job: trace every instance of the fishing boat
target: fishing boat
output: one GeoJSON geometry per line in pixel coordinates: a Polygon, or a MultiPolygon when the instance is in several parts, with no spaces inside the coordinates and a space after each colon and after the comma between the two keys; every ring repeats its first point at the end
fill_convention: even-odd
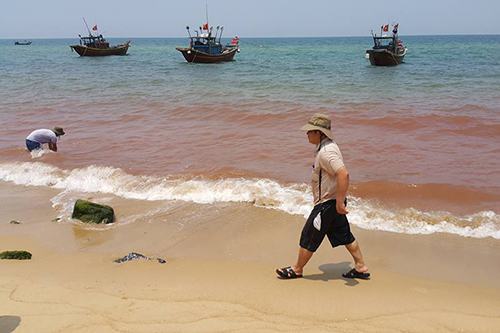
{"type": "Polygon", "coordinates": [[[31,45],[32,43],[32,41],[29,41],[25,40],[23,41],[15,41],[15,43],[13,44],[18,45],[31,45]]]}
{"type": "Polygon", "coordinates": [[[80,39],[80,45],[71,45],[70,48],[75,51],[81,56],[99,56],[122,55],[126,55],[127,52],[130,45],[130,40],[125,43],[114,46],[110,46],[108,42],[104,39],[102,35],[95,36],[91,35],[87,37],[83,37],[79,35],[80,39]]]}
{"type": "Polygon", "coordinates": [[[403,44],[402,40],[398,39],[398,23],[393,26],[392,35],[383,34],[389,30],[389,24],[381,26],[381,33],[378,37],[372,30],[372,34],[374,45],[371,49],[366,50],[366,58],[370,60],[371,65],[378,66],[395,66],[404,62],[404,58],[407,52],[407,48],[403,44]]]}
{"type": "MultiPolygon", "coordinates": [[[[102,34],[93,35],[84,19],[85,24],[87,28],[89,35],[84,37],[78,35],[80,39],[80,45],[71,45],[70,48],[75,51],[81,56],[89,56],[93,57],[98,56],[123,55],[127,55],[126,54],[130,45],[130,41],[114,46],[110,46],[109,41],[108,43],[102,34]]],[[[92,29],[93,31],[97,31],[97,25],[94,25],[92,29]]]]}
{"type": "Polygon", "coordinates": [[[191,34],[189,27],[186,27],[189,37],[189,47],[177,47],[176,49],[183,55],[187,62],[202,63],[215,63],[228,61],[232,61],[236,53],[240,51],[239,44],[239,39],[237,36],[232,39],[231,43],[224,45],[221,42],[222,33],[224,28],[217,26],[216,29],[215,34],[213,34],[213,27],[208,28],[208,22],[200,27],[200,31],[196,30],[194,35],[191,34]]]}

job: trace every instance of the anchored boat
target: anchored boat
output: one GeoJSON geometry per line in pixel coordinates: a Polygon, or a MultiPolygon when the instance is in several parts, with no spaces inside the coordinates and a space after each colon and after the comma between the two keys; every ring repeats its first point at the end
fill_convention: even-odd
{"type": "MultiPolygon", "coordinates": [[[[80,45],[71,45],[70,48],[75,51],[81,56],[93,56],[91,57],[99,56],[122,55],[126,55],[127,52],[130,45],[130,41],[115,46],[111,46],[101,34],[97,35],[93,35],[86,22],[84,18],[85,24],[88,30],[89,36],[85,37],[79,35],[80,41],[80,45]]],[[[93,26],[92,30],[97,32],[97,25],[93,26]]]]}
{"type": "Polygon", "coordinates": [[[15,43],[13,44],[18,45],[31,45],[32,43],[32,41],[29,41],[25,40],[23,41],[15,41],[15,43]]]}
{"type": "Polygon", "coordinates": [[[70,48],[75,51],[81,56],[99,56],[122,55],[126,55],[127,52],[130,45],[130,40],[125,43],[114,46],[110,46],[108,42],[100,35],[96,36],[90,35],[87,37],[83,37],[79,35],[80,39],[80,45],[71,45],[70,48]]]}
{"type": "Polygon", "coordinates": [[[388,32],[389,25],[385,25],[381,27],[381,34],[378,36],[372,32],[372,34],[374,45],[371,49],[366,50],[366,58],[370,60],[371,65],[380,66],[393,66],[398,65],[404,62],[404,58],[407,52],[407,48],[403,44],[403,43],[398,37],[398,24],[393,26],[392,36],[384,35],[383,32],[388,32]]]}
{"type": "Polygon", "coordinates": [[[214,63],[228,61],[232,61],[236,53],[240,51],[239,46],[239,39],[237,36],[232,39],[231,43],[224,45],[221,44],[221,39],[224,28],[217,26],[216,29],[215,34],[213,34],[213,27],[208,28],[208,22],[200,27],[200,31],[194,31],[195,35],[191,35],[189,27],[186,27],[189,37],[189,47],[184,48],[180,47],[175,48],[184,56],[187,62],[202,63],[214,63]]]}

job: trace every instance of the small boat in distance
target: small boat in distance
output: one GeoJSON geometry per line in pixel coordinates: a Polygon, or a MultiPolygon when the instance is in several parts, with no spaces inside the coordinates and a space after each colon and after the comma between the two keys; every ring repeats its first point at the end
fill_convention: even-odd
{"type": "MultiPolygon", "coordinates": [[[[70,48],[75,51],[81,56],[93,56],[91,57],[99,56],[122,55],[126,55],[127,52],[130,45],[130,41],[114,46],[110,46],[106,39],[101,34],[97,35],[93,35],[84,19],[85,24],[88,30],[89,36],[85,37],[78,35],[80,39],[80,45],[71,45],[70,48]]],[[[92,30],[97,32],[97,25],[94,25],[92,30]]]]}
{"type": "Polygon", "coordinates": [[[31,45],[32,43],[32,41],[22,40],[24,41],[15,41],[14,45],[31,45]]]}
{"type": "Polygon", "coordinates": [[[207,22],[200,28],[200,32],[195,31],[196,35],[192,36],[188,25],[186,28],[188,32],[190,42],[189,47],[184,48],[180,47],[175,48],[183,55],[187,62],[202,63],[215,63],[228,61],[232,61],[236,53],[240,51],[239,46],[239,37],[237,36],[232,39],[231,43],[224,45],[221,44],[221,39],[224,27],[216,27],[215,35],[213,35],[213,27],[209,27],[207,22]]]}
{"type": "Polygon", "coordinates": [[[382,25],[380,37],[372,32],[374,44],[373,48],[366,50],[366,58],[370,60],[371,65],[378,66],[394,66],[403,63],[407,50],[402,41],[398,37],[398,24],[393,25],[392,37],[382,33],[389,31],[389,25],[382,25]]]}

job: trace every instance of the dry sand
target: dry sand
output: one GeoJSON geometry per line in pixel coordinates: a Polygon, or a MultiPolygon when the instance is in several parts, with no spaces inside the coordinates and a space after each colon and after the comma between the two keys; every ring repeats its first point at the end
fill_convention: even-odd
{"type": "Polygon", "coordinates": [[[349,269],[350,259],[344,248],[331,249],[325,241],[307,267],[303,279],[286,281],[275,278],[274,269],[294,262],[303,218],[247,205],[199,205],[188,203],[145,202],[108,197],[95,197],[114,205],[119,221],[107,230],[91,230],[77,223],[51,222],[59,213],[49,201],[58,191],[0,183],[0,250],[24,249],[34,253],[31,261],[0,261],[0,332],[296,332],[499,332],[500,326],[500,241],[492,239],[470,239],[444,234],[416,236],[354,229],[374,278],[369,281],[346,280],[340,275],[349,269]],[[154,261],[136,261],[117,265],[113,260],[133,251],[167,259],[166,265],[154,261]],[[19,225],[8,223],[13,219],[21,221],[19,225]]]}

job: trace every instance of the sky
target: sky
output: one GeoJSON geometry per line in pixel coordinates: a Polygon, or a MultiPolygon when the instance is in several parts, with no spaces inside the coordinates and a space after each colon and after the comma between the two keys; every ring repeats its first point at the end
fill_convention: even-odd
{"type": "MultiPolygon", "coordinates": [[[[378,31],[383,23],[399,23],[400,35],[486,34],[500,34],[500,0],[391,0],[353,0],[349,1],[327,0],[208,0],[209,23],[214,26],[224,25],[225,36],[238,35],[242,37],[310,37],[337,36],[368,36],[371,30],[378,31]]],[[[0,0],[0,38],[74,38],[79,34],[86,34],[86,29],[81,17],[85,17],[90,27],[97,24],[101,33],[108,37],[186,37],[185,26],[198,27],[205,21],[206,0],[87,0],[83,1],[69,0],[0,0]]]]}

